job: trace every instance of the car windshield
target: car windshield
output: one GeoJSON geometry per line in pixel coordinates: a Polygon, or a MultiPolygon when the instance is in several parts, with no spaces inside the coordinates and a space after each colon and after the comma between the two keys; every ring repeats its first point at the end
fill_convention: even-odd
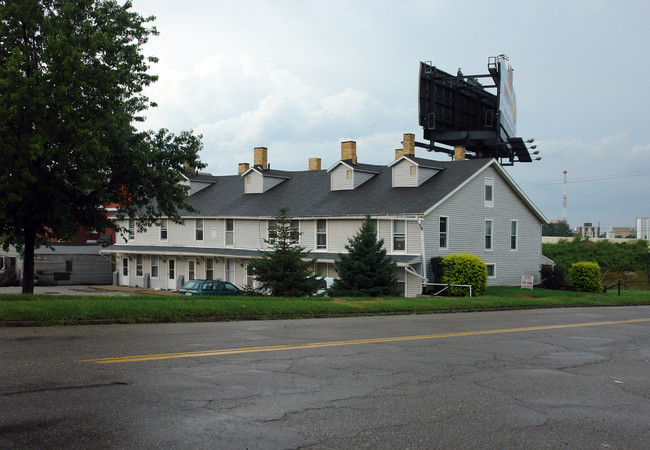
{"type": "Polygon", "coordinates": [[[199,288],[200,282],[198,281],[192,280],[183,285],[182,289],[195,290],[199,288]]]}

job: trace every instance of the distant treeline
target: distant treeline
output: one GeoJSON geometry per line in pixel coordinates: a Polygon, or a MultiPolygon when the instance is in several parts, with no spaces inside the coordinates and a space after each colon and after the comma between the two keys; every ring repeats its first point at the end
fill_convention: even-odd
{"type": "Polygon", "coordinates": [[[645,271],[648,263],[648,241],[640,240],[629,243],[615,243],[605,240],[594,241],[577,237],[570,239],[562,240],[557,243],[544,243],[542,247],[543,255],[554,261],[557,266],[561,267],[567,272],[571,265],[577,262],[588,261],[597,262],[603,271],[617,272],[636,271],[645,271]]]}

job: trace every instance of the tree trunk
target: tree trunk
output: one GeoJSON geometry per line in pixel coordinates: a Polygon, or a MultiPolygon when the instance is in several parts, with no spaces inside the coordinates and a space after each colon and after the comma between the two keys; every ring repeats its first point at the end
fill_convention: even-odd
{"type": "Polygon", "coordinates": [[[34,251],[36,235],[36,231],[26,229],[24,233],[24,245],[23,268],[22,291],[23,294],[33,294],[34,290],[34,251]]]}

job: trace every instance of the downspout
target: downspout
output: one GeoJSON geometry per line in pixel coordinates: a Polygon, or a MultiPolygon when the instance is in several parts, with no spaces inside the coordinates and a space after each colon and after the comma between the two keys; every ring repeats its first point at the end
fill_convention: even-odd
{"type": "Polygon", "coordinates": [[[423,222],[423,218],[418,218],[418,225],[420,226],[421,234],[421,277],[423,280],[423,284],[427,282],[428,280],[426,276],[426,265],[425,244],[425,240],[423,222]]]}

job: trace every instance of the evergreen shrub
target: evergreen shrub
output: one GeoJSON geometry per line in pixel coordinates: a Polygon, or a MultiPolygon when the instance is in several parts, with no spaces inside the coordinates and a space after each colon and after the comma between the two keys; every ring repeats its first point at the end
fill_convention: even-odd
{"type": "MultiPolygon", "coordinates": [[[[472,296],[478,296],[484,294],[487,286],[487,268],[484,262],[476,256],[465,253],[448,255],[442,259],[443,273],[441,283],[449,284],[472,285],[472,296]]],[[[469,289],[462,287],[450,287],[450,293],[455,296],[469,296],[469,289]]]]}
{"type": "Polygon", "coordinates": [[[603,290],[603,287],[601,283],[601,271],[598,263],[592,262],[577,262],[572,265],[569,271],[569,274],[575,290],[585,292],[599,292],[603,290]]]}
{"type": "Polygon", "coordinates": [[[541,277],[541,288],[554,289],[558,290],[565,288],[565,272],[562,267],[558,266],[543,265],[540,271],[541,277]]]}

